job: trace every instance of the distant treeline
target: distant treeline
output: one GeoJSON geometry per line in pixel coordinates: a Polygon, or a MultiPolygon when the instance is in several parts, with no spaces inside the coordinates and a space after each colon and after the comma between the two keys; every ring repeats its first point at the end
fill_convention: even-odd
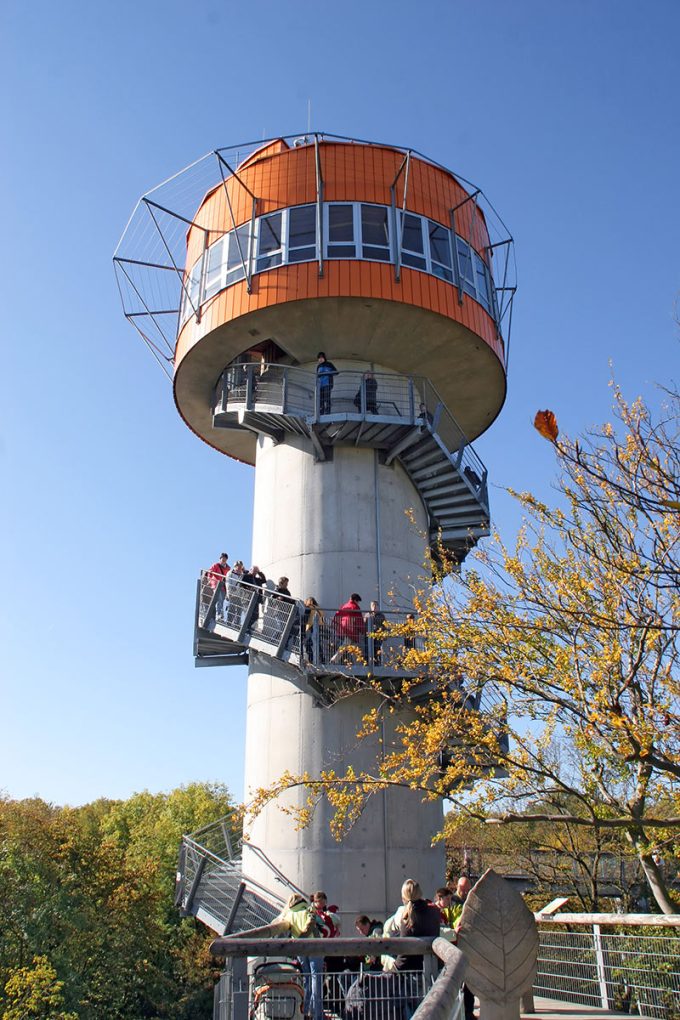
{"type": "Polygon", "coordinates": [[[231,812],[232,802],[225,786],[195,783],[166,794],[139,793],[124,801],[99,800],[79,808],[59,808],[38,799],[16,801],[0,798],[0,1019],[7,1020],[141,1020],[145,1017],[172,1020],[203,1020],[211,1015],[214,972],[208,950],[212,934],[194,919],[181,919],[172,901],[180,836],[231,812]]]}

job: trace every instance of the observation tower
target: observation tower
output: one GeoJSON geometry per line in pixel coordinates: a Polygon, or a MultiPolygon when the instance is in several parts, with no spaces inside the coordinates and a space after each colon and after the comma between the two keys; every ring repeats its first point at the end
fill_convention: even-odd
{"type": "MultiPolygon", "coordinates": [[[[417,677],[412,700],[430,697],[428,681],[404,666],[403,637],[383,636],[369,610],[373,599],[388,621],[404,622],[423,578],[427,554],[445,546],[458,564],[489,528],[487,472],[470,443],[493,423],[505,399],[509,328],[515,287],[512,239],[480,189],[414,150],[325,134],[308,134],[216,150],[140,198],[113,258],[126,315],[171,378],[177,410],[190,429],[219,453],[255,466],[252,558],[269,579],[288,578],[291,600],[243,583],[231,588],[226,610],[205,576],[198,583],[194,652],[197,666],[248,664],[245,797],[283,775],[367,769],[395,743],[395,727],[409,716],[385,714],[376,739],[356,742],[362,716],[380,703],[380,687],[417,677]],[[355,592],[361,596],[358,630],[350,635],[336,611],[355,592]],[[332,365],[330,387],[318,375],[320,351],[332,365]],[[302,601],[312,595],[323,614],[302,614],[302,601]]],[[[198,856],[179,896],[183,905],[220,931],[240,926],[237,915],[247,902],[279,903],[288,888],[325,889],[344,912],[384,916],[395,907],[403,878],[416,877],[429,892],[444,880],[444,855],[430,843],[442,820],[442,807],[408,790],[375,793],[349,835],[338,844],[328,829],[328,810],[320,805],[310,825],[301,831],[272,803],[253,822],[242,854],[214,849],[219,830],[187,843],[185,850],[198,856]],[[215,874],[212,901],[204,888],[215,857],[226,862],[221,879],[241,897],[219,907],[215,874]]],[[[212,726],[223,725],[224,742],[235,739],[226,696],[214,709],[212,726]]],[[[302,807],[306,791],[294,788],[280,800],[302,807]]],[[[233,550],[235,537],[225,536],[223,545],[233,550]]]]}

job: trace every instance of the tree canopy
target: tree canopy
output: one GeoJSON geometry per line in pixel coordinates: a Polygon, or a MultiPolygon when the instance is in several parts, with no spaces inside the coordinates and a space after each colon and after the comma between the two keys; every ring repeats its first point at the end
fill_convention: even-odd
{"type": "Polygon", "coordinates": [[[4,1020],[33,1016],[55,1020],[122,1020],[142,1017],[178,1020],[204,1020],[211,1010],[214,969],[207,949],[212,935],[191,919],[180,919],[173,902],[176,861],[181,836],[231,811],[231,800],[224,786],[193,784],[166,794],[139,793],[122,802],[102,800],[77,808],[58,808],[39,800],[0,800],[0,1017],[4,1020]]]}
{"type": "MultiPolygon", "coordinates": [[[[559,474],[554,507],[528,493],[512,493],[524,509],[525,521],[512,545],[496,534],[483,550],[475,550],[461,574],[452,574],[444,549],[434,581],[415,596],[416,626],[420,647],[405,652],[406,664],[426,675],[433,691],[428,702],[413,705],[411,717],[399,727],[399,740],[384,749],[372,772],[283,777],[273,788],[260,792],[260,802],[290,784],[304,782],[311,792],[307,811],[318,797],[326,796],[335,808],[334,826],[339,834],[357,818],[367,797],[393,783],[423,790],[424,797],[451,797],[467,815],[499,824],[546,823],[621,833],[638,856],[660,909],[674,911],[660,864],[663,855],[674,852],[680,839],[680,673],[678,669],[680,476],[678,393],[666,392],[662,411],[655,416],[641,399],[629,404],[614,386],[614,420],[576,439],[560,438],[555,414],[539,411],[535,426],[554,446],[559,474]]],[[[407,682],[397,690],[372,683],[382,702],[364,719],[364,733],[377,732],[380,714],[409,706],[411,690],[407,682]]]]}

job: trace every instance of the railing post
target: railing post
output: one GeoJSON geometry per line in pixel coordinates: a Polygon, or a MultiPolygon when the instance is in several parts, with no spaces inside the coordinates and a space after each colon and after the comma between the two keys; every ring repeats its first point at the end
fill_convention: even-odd
{"type": "Polygon", "coordinates": [[[246,957],[235,957],[232,961],[232,992],[231,999],[232,1003],[231,1020],[248,1020],[249,1012],[249,989],[248,984],[247,961],[246,957]]]}
{"type": "Polygon", "coordinates": [[[282,629],[276,650],[275,655],[278,659],[283,655],[296,619],[300,616],[299,615],[296,603],[292,603],[290,612],[286,621],[282,629]]]}
{"type": "Polygon", "coordinates": [[[282,404],[282,413],[285,414],[286,412],[287,395],[288,387],[288,371],[285,367],[283,371],[282,390],[281,400],[282,404]]]}
{"type": "Polygon", "coordinates": [[[321,639],[320,634],[320,629],[318,616],[315,616],[313,621],[312,630],[312,642],[313,664],[318,666],[320,663],[320,643],[321,639]]]}
{"type": "Polygon", "coordinates": [[[191,912],[194,898],[202,877],[206,864],[206,856],[201,856],[198,862],[194,876],[192,880],[190,888],[183,906],[182,905],[181,912],[184,916],[188,916],[191,912]]]}
{"type": "Polygon", "coordinates": [[[229,860],[233,860],[233,853],[231,839],[228,829],[224,821],[222,819],[220,826],[221,831],[224,841],[225,847],[227,851],[229,860]]]}
{"type": "Polygon", "coordinates": [[[233,901],[223,934],[226,935],[231,933],[244,893],[246,889],[246,884],[242,881],[240,883],[233,901]]]}
{"type": "Polygon", "coordinates": [[[601,1001],[601,1008],[607,1010],[610,1008],[607,988],[606,975],[600,925],[593,923],[593,936],[596,964],[597,979],[599,985],[601,1001]]]}
{"type": "Polygon", "coordinates": [[[250,599],[246,608],[241,626],[237,640],[238,644],[242,644],[247,634],[254,616],[259,605],[259,601],[261,594],[261,589],[253,590],[250,599]]]}
{"type": "Polygon", "coordinates": [[[253,410],[254,394],[254,378],[253,374],[254,370],[254,365],[248,365],[246,369],[246,398],[245,402],[247,411],[253,410]]]}
{"type": "Polygon", "coordinates": [[[408,382],[408,389],[409,409],[410,419],[412,424],[415,424],[415,399],[414,386],[412,377],[409,377],[408,382]]]}
{"type": "Polygon", "coordinates": [[[466,444],[464,438],[457,452],[455,463],[455,467],[457,471],[460,471],[463,455],[465,448],[466,444]]]}

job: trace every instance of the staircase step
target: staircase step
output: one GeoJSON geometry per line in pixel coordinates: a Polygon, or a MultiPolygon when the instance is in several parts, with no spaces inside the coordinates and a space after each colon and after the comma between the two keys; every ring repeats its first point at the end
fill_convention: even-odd
{"type": "Polygon", "coordinates": [[[481,504],[471,496],[468,490],[441,495],[437,494],[437,489],[431,494],[423,494],[429,510],[434,510],[438,508],[449,509],[462,508],[464,511],[466,507],[475,508],[482,513],[481,504]]]}
{"type": "Polygon", "coordinates": [[[475,526],[467,528],[450,528],[442,529],[441,539],[445,542],[463,540],[468,540],[472,538],[476,539],[488,536],[490,532],[488,526],[484,527],[480,526],[475,526]]]}
{"type": "Polygon", "coordinates": [[[450,474],[444,477],[437,477],[427,480],[423,480],[418,487],[425,500],[431,496],[457,495],[464,492],[469,494],[469,490],[452,469],[450,474]]]}
{"type": "Polygon", "coordinates": [[[423,482],[426,488],[428,483],[450,481],[458,477],[450,462],[442,458],[441,460],[431,465],[411,471],[409,469],[409,475],[419,489],[423,482]]]}

